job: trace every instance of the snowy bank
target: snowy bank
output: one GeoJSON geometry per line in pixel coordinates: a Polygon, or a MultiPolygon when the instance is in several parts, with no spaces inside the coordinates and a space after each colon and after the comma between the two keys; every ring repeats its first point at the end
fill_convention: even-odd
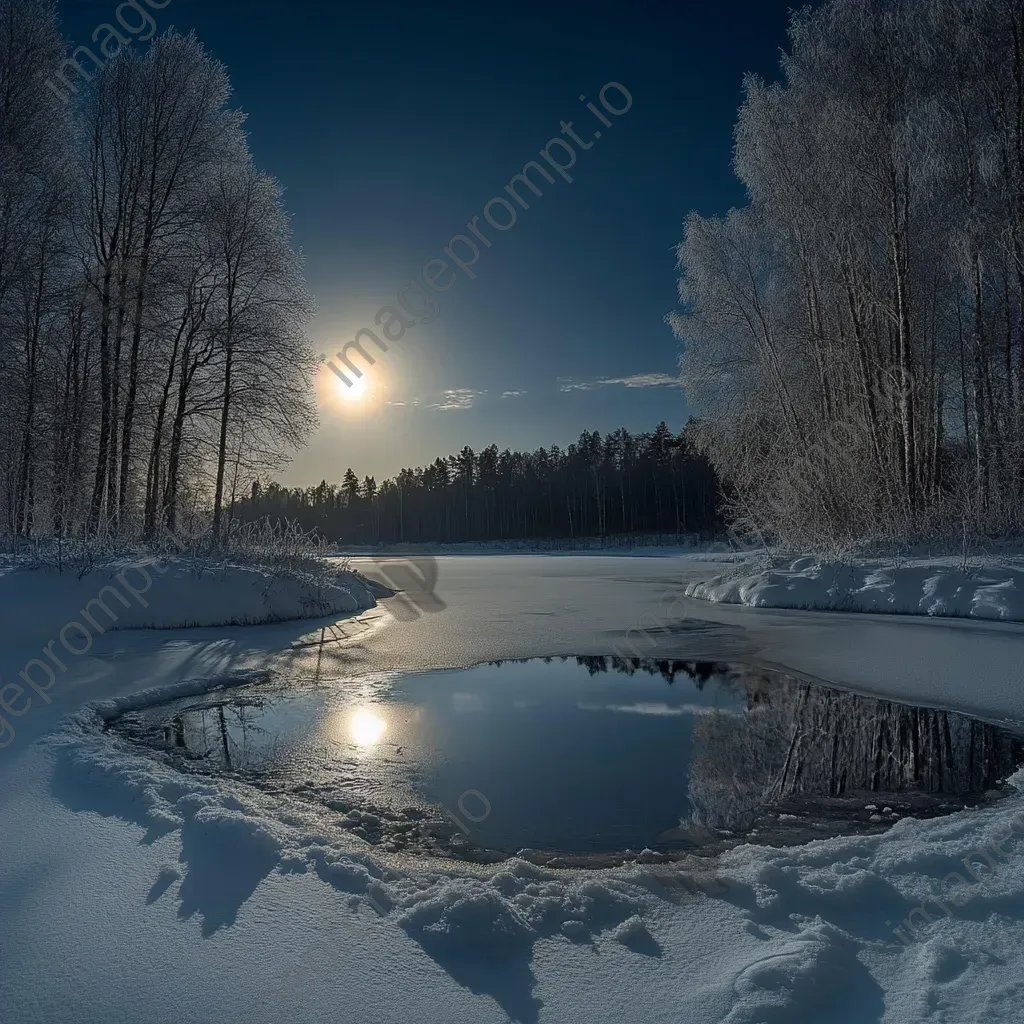
{"type": "MultiPolygon", "coordinates": [[[[970,1021],[1019,1021],[1024,885],[1024,771],[1012,777],[1008,797],[979,808],[929,820],[902,819],[879,835],[828,839],[786,849],[742,845],[702,868],[713,872],[712,897],[677,881],[684,866],[635,864],[609,871],[550,870],[513,858],[492,867],[397,861],[343,833],[329,817],[284,794],[263,792],[231,779],[183,775],[162,757],[143,753],[103,727],[112,715],[184,692],[184,685],[82,710],[44,746],[56,761],[50,791],[64,807],[120,819],[145,833],[132,862],[107,869],[111,886],[149,895],[146,904],[172,902],[178,922],[194,920],[202,935],[242,944],[258,936],[260,901],[272,901],[274,942],[284,951],[288,916],[280,907],[316,899],[315,891],[298,887],[300,878],[317,879],[327,887],[316,912],[331,915],[333,891],[347,905],[348,915],[330,917],[343,954],[323,962],[324,972],[338,972],[352,951],[372,942],[373,956],[402,960],[401,942],[415,943],[460,986],[496,1002],[506,1018],[523,1022],[546,1020],[688,1019],[703,1024],[765,1024],[769,1021],[905,1021],[931,1019],[970,1021]],[[180,856],[147,875],[146,849],[169,840],[180,856]],[[600,975],[618,966],[624,1004],[605,1014],[604,1001],[612,997],[600,975]],[[574,968],[573,946],[586,950],[588,967],[574,968]],[[664,964],[661,973],[648,973],[644,962],[664,964]]],[[[446,991],[422,971],[421,1020],[464,1019],[429,1012],[446,991]]],[[[205,687],[238,685],[248,680],[240,675],[208,680],[205,687]]],[[[197,945],[184,966],[191,971],[212,948],[197,945]]],[[[286,1016],[299,986],[275,994],[286,1016]]],[[[374,1020],[411,1020],[383,1004],[374,1020]]],[[[32,991],[16,981],[22,1001],[32,991]]]]}
{"type": "Polygon", "coordinates": [[[489,973],[515,962],[527,975],[517,996],[508,996],[505,981],[492,994],[497,1001],[530,1004],[528,966],[535,943],[554,936],[585,943],[606,932],[628,949],[652,942],[639,916],[650,902],[650,890],[632,880],[603,873],[558,873],[515,858],[489,868],[462,865],[466,870],[449,870],[442,861],[423,860],[422,871],[401,865],[347,831],[342,814],[335,820],[288,794],[273,795],[231,779],[182,774],[161,754],[144,754],[104,726],[118,715],[177,697],[266,681],[264,673],[236,673],[206,680],[194,680],[91,705],[67,719],[63,728],[43,742],[57,757],[52,790],[64,803],[81,808],[97,808],[144,828],[148,842],[177,833],[181,847],[180,865],[164,872],[161,892],[174,886],[180,919],[198,918],[204,937],[231,927],[261,882],[269,876],[312,875],[344,895],[352,910],[362,906],[389,920],[440,964],[453,972],[482,970],[477,986],[486,989],[489,973]]]}
{"type": "Polygon", "coordinates": [[[961,558],[910,559],[897,565],[879,561],[829,563],[807,555],[785,564],[762,570],[737,573],[687,585],[686,596],[709,601],[768,608],[853,611],[915,615],[960,617],[1024,622],[1024,559],[984,559],[965,566],[961,558]]]}
{"type": "Polygon", "coordinates": [[[375,606],[375,593],[382,596],[385,590],[351,571],[325,560],[313,571],[176,557],[152,557],[139,560],[116,560],[82,570],[12,564],[0,567],[0,633],[6,639],[26,640],[56,638],[64,626],[73,642],[80,645],[84,636],[97,636],[112,630],[156,628],[163,629],[263,624],[355,612],[375,606]]]}

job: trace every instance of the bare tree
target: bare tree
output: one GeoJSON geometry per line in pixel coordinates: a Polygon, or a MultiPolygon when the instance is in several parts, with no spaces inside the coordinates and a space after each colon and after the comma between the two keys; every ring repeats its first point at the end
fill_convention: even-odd
{"type": "Polygon", "coordinates": [[[690,217],[679,253],[683,311],[670,318],[685,347],[682,365],[691,400],[704,415],[703,444],[730,484],[730,512],[752,530],[796,544],[845,545],[864,538],[903,539],[923,533],[947,536],[961,525],[976,534],[1024,527],[1024,466],[1020,427],[1024,413],[1024,354],[1020,329],[1024,288],[1024,69],[1024,12],[1011,0],[832,0],[794,16],[782,85],[749,79],[736,133],[735,168],[750,193],[750,205],[722,219],[690,217]]]}
{"type": "Polygon", "coordinates": [[[228,75],[193,36],[164,35],[143,51],[126,49],[112,56],[70,106],[44,82],[65,56],[53,4],[43,0],[0,0],[0,532],[7,534],[86,532],[154,535],[160,523],[174,525],[185,511],[214,518],[219,533],[229,464],[233,481],[284,463],[291,448],[303,442],[316,419],[311,386],[316,363],[303,332],[314,310],[291,241],[278,184],[252,166],[240,112],[231,109],[228,75]]]}
{"type": "Polygon", "coordinates": [[[317,422],[311,383],[317,364],[302,331],[315,309],[303,283],[300,263],[289,243],[290,232],[278,184],[246,161],[228,161],[221,166],[208,213],[212,251],[216,267],[220,321],[217,327],[221,397],[218,430],[212,531],[215,540],[219,539],[222,526],[224,488],[232,417],[248,420],[257,413],[263,435],[292,445],[302,443],[317,422]]]}
{"type": "Polygon", "coordinates": [[[88,246],[101,308],[100,336],[101,418],[91,519],[94,529],[105,508],[115,530],[127,510],[144,344],[153,341],[146,294],[159,283],[160,275],[180,259],[193,231],[201,230],[201,216],[211,176],[226,147],[235,145],[241,118],[224,107],[230,92],[224,67],[207,56],[195,37],[168,36],[156,40],[144,56],[126,49],[107,64],[98,77],[88,106],[90,190],[88,246]]]}
{"type": "Polygon", "coordinates": [[[44,389],[50,368],[46,344],[58,328],[52,300],[65,282],[68,198],[73,200],[75,183],[70,155],[71,138],[67,113],[59,99],[42,86],[42,78],[57,65],[63,49],[52,4],[39,0],[1,0],[0,5],[0,387],[4,408],[0,431],[0,485],[7,528],[14,533],[30,533],[33,527],[40,468],[34,434],[45,424],[44,389]]]}

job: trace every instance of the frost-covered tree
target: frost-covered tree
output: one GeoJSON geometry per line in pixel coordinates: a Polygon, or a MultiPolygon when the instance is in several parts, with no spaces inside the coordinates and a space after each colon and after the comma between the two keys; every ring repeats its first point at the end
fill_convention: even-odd
{"type": "Polygon", "coordinates": [[[792,543],[844,545],[863,538],[1017,530],[1024,526],[1024,347],[1021,342],[1024,261],[1024,8],[1010,0],[831,0],[819,8],[794,15],[781,84],[749,78],[736,132],[735,169],[748,190],[749,204],[725,218],[689,217],[679,255],[683,311],[670,319],[684,346],[682,365],[689,396],[704,418],[703,444],[728,482],[730,513],[748,529],[792,543]]]}
{"type": "Polygon", "coordinates": [[[57,64],[63,52],[53,5],[42,0],[0,0],[0,493],[4,529],[13,532],[31,531],[36,514],[40,466],[45,450],[36,436],[52,426],[48,392],[55,382],[56,363],[48,356],[54,341],[66,325],[62,323],[68,235],[67,204],[75,192],[67,114],[57,97],[41,86],[42,77],[57,64]]]}
{"type": "Polygon", "coordinates": [[[201,214],[215,165],[239,131],[240,115],[225,108],[230,91],[224,68],[206,55],[196,38],[171,35],[156,39],[146,54],[127,49],[105,65],[86,97],[83,111],[88,149],[89,192],[85,273],[95,284],[100,311],[99,342],[101,414],[91,514],[93,527],[104,512],[116,528],[124,516],[129,499],[140,399],[146,395],[139,371],[159,344],[163,333],[147,298],[151,291],[159,292],[162,276],[180,260],[193,232],[202,230],[201,214]]]}
{"type": "Polygon", "coordinates": [[[225,503],[239,481],[281,465],[287,449],[304,441],[314,420],[312,351],[303,335],[312,311],[276,182],[253,167],[240,113],[229,107],[230,87],[225,68],[209,56],[194,36],[164,35],[143,52],[128,48],[112,56],[70,103],[45,84],[65,54],[52,4],[43,0],[0,0],[0,532],[15,534],[104,532],[153,535],[161,525],[176,526],[184,508],[209,510],[219,532],[225,503]]]}
{"type": "MultiPolygon", "coordinates": [[[[225,160],[219,169],[206,214],[216,281],[219,411],[212,529],[215,539],[220,535],[230,431],[258,421],[262,438],[294,445],[302,444],[317,420],[311,381],[318,365],[301,332],[316,311],[303,283],[300,261],[290,246],[289,220],[284,216],[280,185],[241,158],[225,160]]],[[[236,450],[240,459],[243,443],[239,438],[236,450]]]]}

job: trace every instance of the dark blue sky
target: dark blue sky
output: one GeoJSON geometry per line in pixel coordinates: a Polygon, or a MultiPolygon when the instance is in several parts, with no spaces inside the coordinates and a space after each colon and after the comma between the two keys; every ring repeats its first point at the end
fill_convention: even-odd
{"type": "MultiPolygon", "coordinates": [[[[366,373],[367,394],[357,403],[326,369],[318,383],[322,428],[284,477],[291,484],[340,479],[345,467],[382,477],[468,444],[528,448],[574,440],[583,429],[651,429],[662,417],[675,429],[686,420],[685,396],[675,387],[596,383],[674,374],[679,347],[662,318],[676,305],[674,249],[687,212],[720,213],[745,200],[730,168],[733,129],[744,71],[775,77],[790,4],[771,0],[511,5],[378,3],[361,5],[315,0],[173,0],[152,15],[160,29],[193,30],[228,67],[258,163],[281,179],[320,314],[310,332],[319,352],[335,352],[435,256],[483,209],[568,120],[585,142],[602,133],[571,170],[572,184],[557,177],[505,233],[495,232],[469,278],[437,296],[440,318],[407,332],[401,351],[388,352],[366,373]],[[620,82],[632,94],[633,107],[605,129],[585,107],[608,81],[620,82]]],[[[66,34],[77,44],[88,44],[96,26],[112,21],[119,0],[62,0],[66,34]]]]}

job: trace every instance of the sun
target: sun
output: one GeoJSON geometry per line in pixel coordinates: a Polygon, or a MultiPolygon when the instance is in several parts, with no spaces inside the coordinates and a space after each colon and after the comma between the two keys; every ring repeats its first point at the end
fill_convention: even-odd
{"type": "Polygon", "coordinates": [[[326,378],[332,389],[334,396],[344,402],[352,402],[357,403],[366,399],[370,393],[369,382],[365,375],[358,377],[352,372],[346,373],[346,380],[342,380],[330,367],[325,366],[326,378]]]}
{"type": "Polygon", "coordinates": [[[344,369],[346,380],[341,379],[325,361],[320,367],[316,380],[317,401],[321,408],[329,408],[342,415],[362,414],[375,405],[376,389],[367,373],[360,377],[344,369]]]}
{"type": "Polygon", "coordinates": [[[350,376],[349,379],[351,386],[335,376],[338,391],[342,399],[351,402],[361,402],[368,396],[369,392],[368,382],[366,376],[358,377],[350,376]]]}

